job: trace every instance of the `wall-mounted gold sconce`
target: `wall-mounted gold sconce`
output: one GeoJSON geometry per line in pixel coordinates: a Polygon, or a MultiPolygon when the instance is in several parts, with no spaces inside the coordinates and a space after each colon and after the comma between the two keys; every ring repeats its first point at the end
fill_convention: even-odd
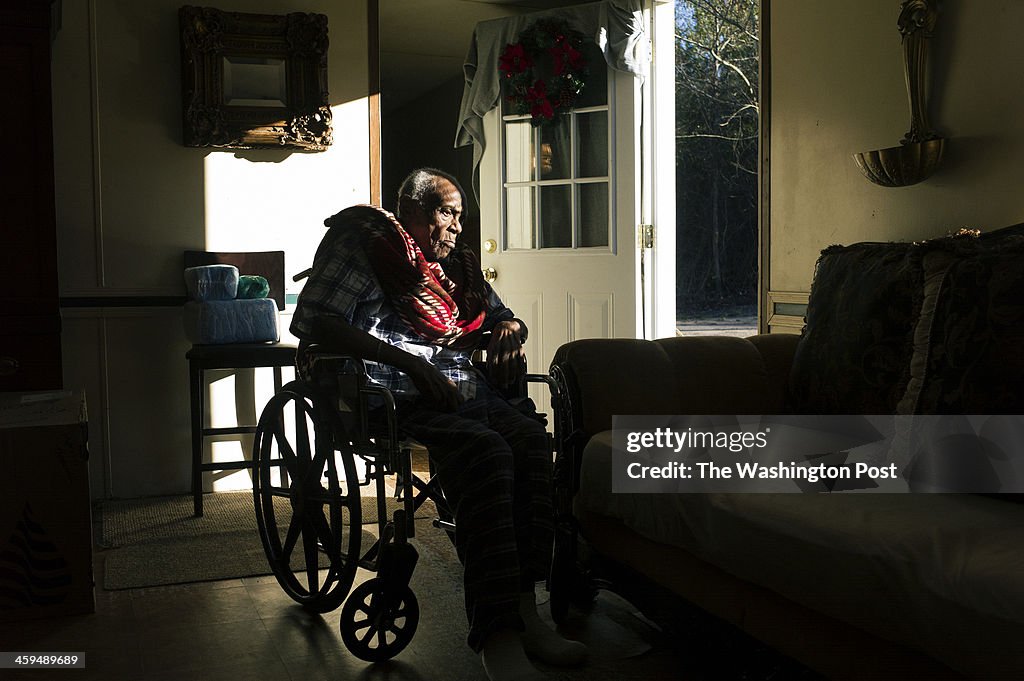
{"type": "Polygon", "coordinates": [[[922,182],[935,171],[942,159],[945,140],[929,126],[926,94],[929,43],[937,20],[937,0],[902,0],[898,24],[902,39],[905,71],[911,118],[911,128],[898,146],[854,154],[854,158],[864,175],[875,184],[888,187],[907,186],[922,182]]]}

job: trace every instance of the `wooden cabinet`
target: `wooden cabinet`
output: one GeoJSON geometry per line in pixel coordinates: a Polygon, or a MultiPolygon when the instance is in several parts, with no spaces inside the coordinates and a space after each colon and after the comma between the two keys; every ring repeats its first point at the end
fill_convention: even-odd
{"type": "Polygon", "coordinates": [[[24,620],[95,612],[93,578],[86,408],[83,390],[51,393],[0,393],[0,469],[5,473],[0,478],[0,593],[0,621],[24,620]]]}
{"type": "Polygon", "coordinates": [[[62,386],[59,303],[58,299],[50,64],[51,48],[51,0],[4,0],[0,12],[0,59],[4,81],[6,129],[0,163],[0,339],[0,391],[51,389],[62,386]]]}

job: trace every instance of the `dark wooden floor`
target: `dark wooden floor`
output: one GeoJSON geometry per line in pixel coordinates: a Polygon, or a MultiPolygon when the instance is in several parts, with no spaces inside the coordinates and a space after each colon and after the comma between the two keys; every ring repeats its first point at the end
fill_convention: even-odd
{"type": "MultiPolygon", "coordinates": [[[[86,670],[0,670],[1,679],[102,679],[106,681],[308,681],[352,679],[363,681],[486,681],[477,657],[465,644],[467,625],[461,599],[459,566],[446,540],[424,548],[411,585],[422,607],[418,631],[409,646],[388,664],[371,665],[353,657],[343,645],[338,627],[340,610],[320,616],[308,614],[285,595],[272,576],[122,591],[96,590],[96,614],[0,625],[0,650],[24,652],[85,652],[86,670]]],[[[592,661],[586,668],[564,672],[551,669],[551,678],[584,681],[697,679],[675,655],[672,646],[660,640],[659,632],[640,618],[631,605],[611,594],[603,594],[590,614],[573,614],[568,624],[569,634],[590,644],[592,661]]],[[[102,575],[103,551],[96,552],[96,575],[102,575]]],[[[360,570],[359,581],[373,576],[360,570]]],[[[423,532],[439,532],[428,526],[423,532]]]]}

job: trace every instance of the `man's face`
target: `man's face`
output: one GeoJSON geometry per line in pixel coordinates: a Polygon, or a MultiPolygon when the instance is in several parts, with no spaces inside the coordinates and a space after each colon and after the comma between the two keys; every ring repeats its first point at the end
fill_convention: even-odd
{"type": "Polygon", "coordinates": [[[449,255],[454,248],[458,237],[462,230],[461,220],[462,212],[462,203],[460,193],[453,183],[443,178],[438,178],[436,187],[440,204],[434,211],[426,212],[422,209],[418,209],[403,222],[404,227],[416,242],[427,260],[432,261],[443,259],[449,255]]]}

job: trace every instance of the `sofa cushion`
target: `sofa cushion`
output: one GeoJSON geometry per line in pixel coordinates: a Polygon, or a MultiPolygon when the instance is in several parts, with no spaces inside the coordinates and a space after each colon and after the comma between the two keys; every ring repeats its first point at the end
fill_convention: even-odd
{"type": "Polygon", "coordinates": [[[778,376],[788,370],[796,338],[780,334],[740,338],[717,336],[692,336],[665,338],[654,341],[664,349],[672,365],[676,384],[681,388],[677,414],[775,414],[784,410],[783,392],[784,380],[778,380],[778,376]]]}
{"type": "Polygon", "coordinates": [[[1024,236],[1009,235],[997,240],[987,239],[961,243],[954,249],[929,252],[923,259],[924,291],[920,315],[916,324],[908,387],[897,407],[900,414],[1020,414],[1024,411],[1024,327],[1024,236]]]}
{"type": "MultiPolygon", "coordinates": [[[[1018,644],[1024,632],[1024,582],[1019,565],[1024,564],[1024,508],[969,494],[728,494],[612,493],[612,436],[610,432],[593,437],[584,449],[580,490],[573,502],[576,516],[582,519],[594,514],[619,521],[639,535],[659,543],[680,548],[748,582],[764,587],[800,604],[863,629],[882,638],[918,648],[955,669],[970,670],[972,679],[1019,679],[1024,665],[1024,650],[1018,644]]],[[[584,523],[582,533],[591,538],[584,523]]]]}
{"type": "Polygon", "coordinates": [[[914,324],[920,310],[922,277],[921,245],[913,243],[860,243],[849,246],[832,246],[822,252],[817,264],[806,315],[806,324],[795,354],[789,380],[791,412],[801,414],[892,414],[908,383],[914,324]]]}

